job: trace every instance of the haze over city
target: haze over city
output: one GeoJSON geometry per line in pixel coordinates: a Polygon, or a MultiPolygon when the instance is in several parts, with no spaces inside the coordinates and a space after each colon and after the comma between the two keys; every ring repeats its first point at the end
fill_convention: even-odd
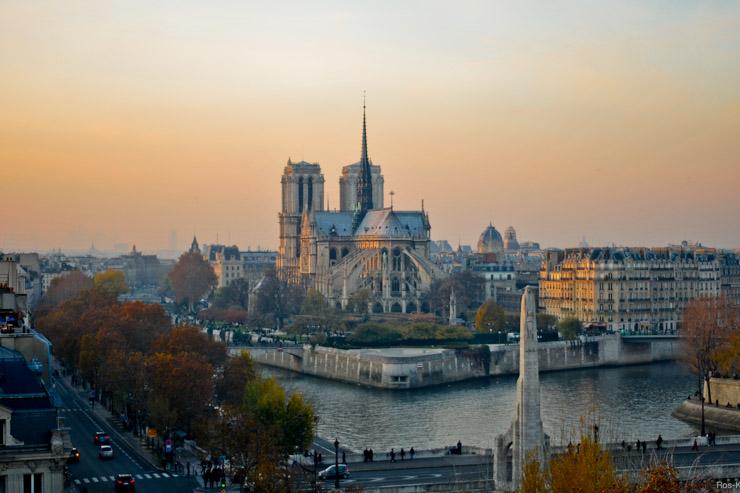
{"type": "Polygon", "coordinates": [[[5,203],[23,207],[23,213],[6,214],[0,245],[3,250],[108,247],[121,241],[151,250],[167,247],[169,231],[176,229],[181,249],[194,233],[203,241],[277,248],[281,173],[288,158],[321,163],[331,209],[339,205],[337,181],[341,167],[359,160],[363,91],[367,92],[369,156],[382,168],[397,209],[419,209],[422,198],[432,220],[432,238],[472,244],[490,220],[501,230],[515,225],[520,239],[538,241],[544,246],[574,246],[584,237],[591,244],[665,245],[687,239],[718,247],[739,247],[740,123],[740,5],[733,2],[623,2],[618,10],[594,3],[455,2],[291,3],[258,6],[225,1],[220,9],[196,2],[6,2],[0,6],[0,158],[5,203]]]}

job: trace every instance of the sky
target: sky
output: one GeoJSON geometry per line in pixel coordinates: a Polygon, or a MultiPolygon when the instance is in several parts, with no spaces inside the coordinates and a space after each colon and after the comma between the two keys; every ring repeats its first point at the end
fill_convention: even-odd
{"type": "Polygon", "coordinates": [[[330,204],[337,205],[340,167],[359,160],[363,90],[366,94],[370,159],[382,166],[387,200],[392,189],[396,209],[419,209],[423,199],[432,224],[432,238],[472,244],[490,221],[501,231],[513,224],[520,238],[555,247],[576,246],[584,237],[591,245],[662,245],[688,240],[721,247],[740,247],[740,3],[732,1],[510,2],[473,1],[261,2],[229,1],[53,1],[3,0],[0,6],[0,191],[6,204],[0,235],[0,250],[79,249],[125,243],[146,251],[166,248],[173,229],[183,249],[195,233],[201,242],[235,243],[242,247],[277,248],[281,174],[288,158],[321,163],[330,204]]]}

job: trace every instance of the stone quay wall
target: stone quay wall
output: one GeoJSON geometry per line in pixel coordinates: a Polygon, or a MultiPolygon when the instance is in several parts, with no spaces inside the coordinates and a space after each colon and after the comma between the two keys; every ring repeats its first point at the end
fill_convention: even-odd
{"type": "MultiPolygon", "coordinates": [[[[711,397],[714,404],[717,400],[720,406],[726,406],[729,402],[732,407],[736,407],[740,402],[740,380],[724,378],[710,378],[711,397]]],[[[705,381],[704,386],[704,394],[705,398],[708,398],[707,384],[705,381]]]]}
{"type": "MultiPolygon", "coordinates": [[[[480,353],[473,350],[402,348],[356,350],[343,350],[318,346],[275,348],[231,348],[232,354],[237,354],[242,350],[247,350],[256,362],[301,373],[373,387],[389,389],[404,389],[424,387],[492,375],[516,375],[519,371],[519,344],[502,345],[490,345],[490,365],[481,359],[480,353]]],[[[680,349],[678,339],[625,340],[616,334],[582,340],[540,343],[538,349],[540,371],[553,371],[592,367],[640,364],[671,360],[677,357],[680,349]]]]}

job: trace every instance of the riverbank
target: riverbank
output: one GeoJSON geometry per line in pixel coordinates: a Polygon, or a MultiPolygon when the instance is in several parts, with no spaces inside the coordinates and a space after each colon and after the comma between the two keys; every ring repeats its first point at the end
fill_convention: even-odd
{"type": "MultiPolygon", "coordinates": [[[[304,374],[382,389],[408,389],[428,387],[496,375],[517,375],[519,371],[518,344],[493,344],[462,349],[427,348],[391,348],[343,350],[319,346],[263,347],[232,347],[230,351],[233,356],[246,349],[256,362],[304,374]]],[[[573,341],[560,341],[541,343],[538,348],[541,372],[599,367],[622,366],[674,360],[680,352],[679,341],[675,337],[623,338],[617,333],[603,336],[573,341]]]]}
{"type": "MultiPolygon", "coordinates": [[[[707,403],[704,403],[704,418],[707,431],[713,431],[740,432],[740,410],[735,407],[729,407],[707,403]]],[[[701,401],[697,398],[684,400],[672,413],[672,416],[683,421],[696,425],[701,425],[701,401]]]]}

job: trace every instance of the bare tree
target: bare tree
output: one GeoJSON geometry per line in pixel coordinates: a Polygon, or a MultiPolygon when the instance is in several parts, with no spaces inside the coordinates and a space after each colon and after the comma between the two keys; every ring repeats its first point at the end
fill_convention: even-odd
{"type": "Polygon", "coordinates": [[[697,298],[688,303],[684,311],[681,331],[683,360],[691,370],[698,374],[707,388],[707,398],[711,403],[712,399],[709,383],[710,376],[719,369],[718,351],[726,345],[731,335],[740,329],[740,309],[732,305],[725,296],[697,298]]]}

